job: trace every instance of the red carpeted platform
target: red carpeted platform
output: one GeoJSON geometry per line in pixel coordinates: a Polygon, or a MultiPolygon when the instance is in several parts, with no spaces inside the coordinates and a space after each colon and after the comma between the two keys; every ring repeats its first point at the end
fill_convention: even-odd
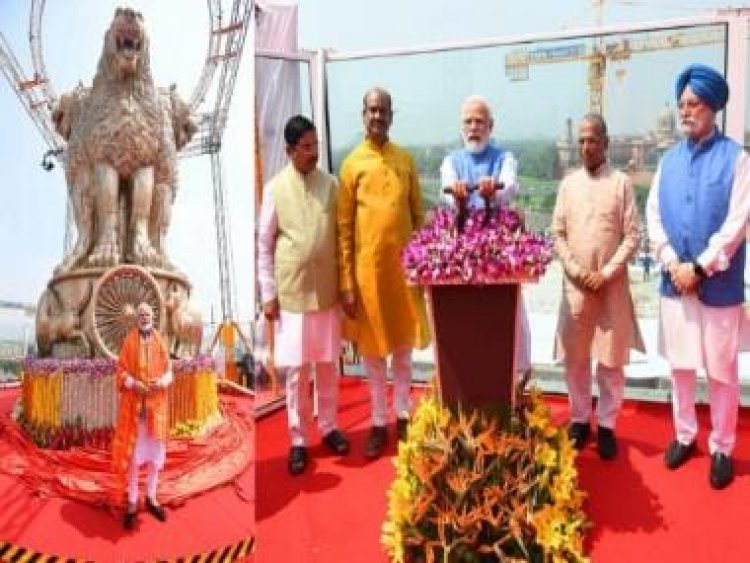
{"type": "Polygon", "coordinates": [[[141,511],[136,529],[127,533],[122,527],[120,513],[115,514],[101,502],[107,498],[108,460],[104,452],[73,452],[31,451],[28,443],[9,420],[9,413],[18,395],[17,389],[0,391],[0,550],[0,560],[29,560],[34,554],[99,561],[141,561],[179,558],[214,552],[214,561],[235,560],[248,551],[255,535],[254,516],[254,480],[255,464],[251,461],[254,448],[253,403],[250,398],[221,395],[222,407],[227,422],[209,435],[207,440],[191,444],[177,441],[170,442],[167,464],[160,480],[160,496],[163,502],[170,505],[168,522],[160,523],[145,511],[141,511]]]}
{"type": "MultiPolygon", "coordinates": [[[[578,457],[581,487],[589,493],[586,510],[593,526],[587,535],[587,553],[595,563],[613,563],[639,561],[690,562],[720,561],[730,563],[750,561],[747,514],[750,509],[750,410],[741,410],[738,443],[735,453],[736,480],[726,491],[713,491],[708,484],[709,458],[707,451],[708,409],[700,408],[699,455],[674,473],[663,467],[663,450],[672,437],[670,405],[626,402],[618,427],[620,454],[614,462],[600,462],[593,443],[578,457]]],[[[392,459],[395,447],[392,439],[389,456],[369,463],[362,454],[369,423],[369,392],[365,381],[344,377],[341,386],[340,424],[352,442],[353,451],[346,458],[336,458],[323,449],[316,434],[311,451],[313,464],[303,476],[290,477],[285,469],[288,444],[285,410],[258,421],[256,517],[258,542],[255,559],[259,562],[381,563],[387,560],[378,542],[386,505],[385,492],[394,474],[392,459]]],[[[548,401],[562,424],[567,420],[565,397],[550,397],[548,401]]],[[[390,437],[396,433],[391,424],[390,437]]]]}

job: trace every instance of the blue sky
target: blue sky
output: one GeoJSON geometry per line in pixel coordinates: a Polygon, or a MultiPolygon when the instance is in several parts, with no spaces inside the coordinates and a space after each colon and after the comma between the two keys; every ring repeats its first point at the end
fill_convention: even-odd
{"type": "MultiPolygon", "coordinates": [[[[345,51],[430,44],[440,41],[457,41],[590,26],[596,21],[590,0],[529,0],[522,2],[475,0],[469,3],[443,0],[300,0],[299,5],[299,45],[306,48],[329,47],[345,51]]],[[[0,208],[0,299],[34,303],[62,256],[66,187],[61,169],[45,173],[38,164],[46,147],[4,79],[0,85],[0,131],[3,204],[0,208]]],[[[43,39],[48,70],[58,94],[72,89],[79,80],[90,83],[101,48],[103,34],[117,5],[129,4],[143,11],[151,36],[154,76],[159,86],[175,82],[184,98],[191,94],[206,48],[207,18],[206,3],[198,0],[162,0],[131,2],[100,0],[55,0],[46,2],[43,39]]],[[[190,277],[206,316],[219,315],[218,281],[209,159],[205,157],[181,160],[180,185],[169,242],[173,261],[190,277]]],[[[253,296],[252,248],[251,99],[250,57],[246,55],[237,84],[223,154],[225,184],[229,199],[239,318],[244,322],[251,317],[253,296]]],[[[726,0],[634,1],[608,3],[604,10],[603,22],[647,21],[693,15],[726,5],[726,0]]],[[[26,71],[31,68],[27,37],[30,2],[18,0],[2,0],[0,27],[26,71]]],[[[359,135],[359,81],[338,97],[354,100],[353,110],[341,109],[342,118],[351,122],[351,135],[359,135]]],[[[501,115],[498,124],[512,129],[512,123],[501,115]]],[[[458,100],[465,93],[458,87],[450,94],[458,100]]],[[[406,121],[397,114],[394,136],[399,133],[400,122],[406,121]]],[[[668,93],[672,77],[663,77],[668,93]]],[[[500,92],[496,101],[501,107],[505,101],[500,92]]],[[[553,116],[556,124],[563,116],[553,116]]]]}

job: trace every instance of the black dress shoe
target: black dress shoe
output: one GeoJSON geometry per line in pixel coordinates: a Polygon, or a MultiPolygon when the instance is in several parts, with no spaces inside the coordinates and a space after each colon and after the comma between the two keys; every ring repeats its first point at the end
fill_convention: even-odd
{"type": "Polygon", "coordinates": [[[384,426],[372,426],[365,445],[365,450],[364,454],[367,459],[375,459],[381,456],[385,449],[387,444],[387,428],[384,426]]]}
{"type": "Polygon", "coordinates": [[[719,490],[723,489],[731,483],[734,477],[733,466],[731,458],[725,454],[718,452],[711,455],[710,483],[712,488],[719,490]]]}
{"type": "Polygon", "coordinates": [[[572,422],[569,427],[568,434],[573,443],[575,450],[582,450],[585,446],[590,434],[591,430],[589,423],[576,422],[572,422]]]}
{"type": "Polygon", "coordinates": [[[597,430],[597,441],[599,457],[603,460],[611,460],[615,458],[617,454],[617,442],[613,430],[609,428],[599,426],[597,430]]]}
{"type": "Polygon", "coordinates": [[[397,418],[396,423],[398,439],[400,441],[406,441],[408,431],[409,419],[405,418],[397,418]]]}
{"type": "Polygon", "coordinates": [[[323,437],[322,441],[331,452],[340,455],[347,455],[350,449],[350,445],[348,441],[342,433],[338,429],[334,429],[323,437]]]}
{"type": "Polygon", "coordinates": [[[302,446],[292,446],[289,451],[288,464],[288,470],[291,475],[298,475],[304,472],[307,462],[308,457],[306,448],[302,446]]]}
{"type": "Polygon", "coordinates": [[[135,526],[137,518],[137,510],[132,512],[128,511],[125,512],[123,522],[124,528],[127,530],[132,530],[135,526]]]}
{"type": "Polygon", "coordinates": [[[166,511],[164,507],[151,501],[151,499],[147,498],[146,503],[147,510],[159,521],[164,522],[167,520],[167,516],[166,511]]]}
{"type": "Polygon", "coordinates": [[[668,447],[665,453],[664,461],[666,467],[673,470],[678,468],[686,462],[693,454],[696,448],[695,441],[694,441],[687,445],[683,444],[677,440],[674,440],[668,447]]]}

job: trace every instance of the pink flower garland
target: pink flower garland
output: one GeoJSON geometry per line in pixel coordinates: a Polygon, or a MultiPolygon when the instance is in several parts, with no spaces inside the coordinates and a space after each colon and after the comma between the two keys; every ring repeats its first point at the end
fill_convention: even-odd
{"type": "Polygon", "coordinates": [[[544,273],[553,256],[552,240],[549,236],[524,230],[522,218],[517,211],[509,208],[492,209],[487,218],[484,210],[470,210],[462,232],[457,232],[455,211],[440,207],[429,223],[414,235],[402,254],[402,261],[408,281],[420,285],[457,284],[493,284],[536,279],[544,273]]]}

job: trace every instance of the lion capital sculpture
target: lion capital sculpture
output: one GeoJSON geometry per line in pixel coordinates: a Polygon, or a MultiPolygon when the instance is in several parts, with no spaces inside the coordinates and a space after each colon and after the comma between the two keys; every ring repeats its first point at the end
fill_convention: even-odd
{"type": "Polygon", "coordinates": [[[78,237],[75,247],[65,258],[56,272],[63,273],[79,267],[109,267],[122,263],[133,263],[149,267],[173,269],[165,251],[165,240],[171,216],[171,208],[177,189],[177,151],[187,144],[197,129],[190,115],[190,107],[178,97],[174,86],[167,90],[155,88],[151,74],[149,40],[141,14],[130,9],[117,9],[113,21],[105,34],[104,45],[92,86],[63,95],[53,113],[56,129],[68,143],[65,158],[65,169],[78,237]]]}

